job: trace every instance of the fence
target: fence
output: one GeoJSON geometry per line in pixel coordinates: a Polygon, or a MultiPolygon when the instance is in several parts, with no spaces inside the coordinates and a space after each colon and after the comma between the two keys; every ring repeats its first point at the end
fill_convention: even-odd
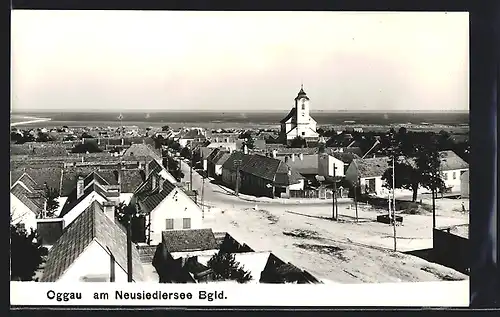
{"type": "MultiPolygon", "coordinates": [[[[290,198],[309,199],[332,199],[333,193],[333,191],[329,189],[312,189],[308,190],[290,190],[290,198]]],[[[341,188],[337,189],[338,197],[336,198],[344,198],[348,197],[349,190],[345,188],[341,188]]]]}
{"type": "Polygon", "coordinates": [[[469,257],[469,239],[452,233],[449,228],[437,228],[432,230],[434,234],[433,239],[433,255],[435,259],[439,263],[457,270],[466,274],[470,266],[469,257]]]}

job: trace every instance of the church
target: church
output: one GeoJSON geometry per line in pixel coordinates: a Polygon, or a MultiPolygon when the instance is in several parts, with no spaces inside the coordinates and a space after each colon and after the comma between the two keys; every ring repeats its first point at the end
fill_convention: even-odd
{"type": "Polygon", "coordinates": [[[318,134],[316,131],[317,122],[310,116],[310,100],[306,93],[303,91],[303,84],[295,100],[295,104],[287,116],[280,121],[281,127],[280,138],[284,144],[289,144],[295,137],[300,137],[308,141],[318,141],[318,134]]]}

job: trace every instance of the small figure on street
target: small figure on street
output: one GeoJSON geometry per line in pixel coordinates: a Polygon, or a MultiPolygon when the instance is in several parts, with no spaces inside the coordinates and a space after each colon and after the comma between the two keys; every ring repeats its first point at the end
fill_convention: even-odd
{"type": "Polygon", "coordinates": [[[462,212],[466,212],[466,210],[463,202],[461,203],[462,211],[462,212]]]}

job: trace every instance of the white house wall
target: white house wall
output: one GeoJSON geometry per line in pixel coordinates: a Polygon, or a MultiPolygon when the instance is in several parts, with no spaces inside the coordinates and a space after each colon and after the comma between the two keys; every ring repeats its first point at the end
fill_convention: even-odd
{"type": "Polygon", "coordinates": [[[460,192],[461,190],[461,172],[465,172],[469,170],[467,169],[459,169],[455,170],[443,171],[443,175],[447,175],[447,179],[443,178],[444,183],[447,188],[451,188],[452,193],[453,192],[460,192]],[[455,173],[455,179],[453,179],[453,173],[455,173]]]}
{"type": "Polygon", "coordinates": [[[175,252],[171,253],[171,255],[174,259],[183,258],[187,258],[195,256],[205,256],[210,257],[217,253],[220,250],[216,249],[211,249],[213,250],[194,251],[190,252],[175,252]]]}
{"type": "Polygon", "coordinates": [[[107,200],[99,194],[98,195],[95,191],[86,197],[67,214],[63,217],[65,227],[66,227],[72,223],[85,209],[89,207],[91,203],[95,200],[102,204],[107,200]]]}
{"type": "Polygon", "coordinates": [[[298,182],[300,183],[289,185],[289,190],[303,190],[304,188],[304,180],[302,179],[298,182]]]}
{"type": "Polygon", "coordinates": [[[183,229],[183,218],[191,218],[191,229],[202,229],[202,211],[194,201],[178,188],[175,188],[151,213],[151,244],[155,245],[161,242],[162,238],[161,233],[166,230],[166,219],[174,219],[174,230],[183,229]],[[174,198],[175,195],[177,198],[177,202],[174,198]]]}
{"type": "Polygon", "coordinates": [[[215,174],[219,176],[222,175],[222,165],[215,165],[215,174]]]}
{"type": "MultiPolygon", "coordinates": [[[[80,255],[63,274],[57,282],[67,282],[71,283],[78,282],[85,282],[85,277],[95,277],[100,276],[108,281],[111,273],[110,255],[94,240],[90,243],[80,255]]],[[[127,282],[127,275],[125,269],[127,268],[122,268],[115,262],[114,264],[115,282],[127,282]]]]}
{"type": "Polygon", "coordinates": [[[12,224],[23,223],[27,230],[33,229],[37,229],[37,221],[35,213],[34,213],[16,197],[12,193],[10,194],[11,202],[12,224]]]}

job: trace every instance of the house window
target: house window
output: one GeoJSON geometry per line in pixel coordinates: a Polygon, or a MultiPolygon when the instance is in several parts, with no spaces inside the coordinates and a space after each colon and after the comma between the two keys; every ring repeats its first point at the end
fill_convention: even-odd
{"type": "Polygon", "coordinates": [[[166,219],[166,230],[173,230],[174,228],[174,219],[166,219]]]}
{"type": "Polygon", "coordinates": [[[444,180],[448,180],[448,173],[444,172],[446,173],[443,173],[443,178],[444,180]]]}
{"type": "Polygon", "coordinates": [[[183,218],[183,229],[190,229],[191,227],[191,218],[183,218]]]}
{"type": "Polygon", "coordinates": [[[452,172],[454,173],[452,174],[453,176],[454,181],[456,178],[456,172],[452,172]]]}
{"type": "Polygon", "coordinates": [[[302,136],[305,136],[305,132],[302,132],[302,136]]]}

